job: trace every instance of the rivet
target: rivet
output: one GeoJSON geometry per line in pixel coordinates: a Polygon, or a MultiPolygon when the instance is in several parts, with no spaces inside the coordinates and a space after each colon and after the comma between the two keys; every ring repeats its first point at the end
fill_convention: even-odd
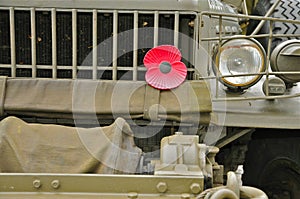
{"type": "Polygon", "coordinates": [[[33,183],[33,187],[37,189],[41,187],[41,181],[39,180],[34,180],[33,183]]]}
{"type": "Polygon", "coordinates": [[[164,182],[159,182],[156,187],[156,188],[159,193],[163,193],[167,191],[167,184],[164,182]]]}
{"type": "Polygon", "coordinates": [[[197,194],[200,193],[201,189],[201,186],[197,183],[193,183],[190,187],[190,189],[193,194],[197,194]]]}
{"type": "Polygon", "coordinates": [[[129,192],[127,196],[129,197],[127,198],[134,199],[138,198],[138,193],[134,192],[130,192],[130,194],[129,192]]]}
{"type": "Polygon", "coordinates": [[[57,189],[60,187],[60,183],[59,180],[53,180],[51,183],[52,188],[57,189]]]}

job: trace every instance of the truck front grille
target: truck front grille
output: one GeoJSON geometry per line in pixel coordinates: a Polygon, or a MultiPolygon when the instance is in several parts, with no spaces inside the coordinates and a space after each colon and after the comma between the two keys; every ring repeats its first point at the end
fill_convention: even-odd
{"type": "Polygon", "coordinates": [[[66,78],[106,79],[111,80],[144,80],[145,69],[143,65],[143,58],[149,49],[158,45],[166,44],[175,45],[185,54],[184,58],[189,69],[188,79],[192,79],[194,71],[191,61],[193,59],[192,54],[193,46],[192,41],[188,48],[181,49],[185,41],[181,38],[183,34],[188,36],[192,40],[194,37],[194,31],[190,22],[197,20],[196,14],[191,12],[128,11],[122,10],[91,10],[59,9],[51,8],[47,9],[31,8],[8,8],[2,7],[0,10],[0,74],[11,77],[66,78]]]}

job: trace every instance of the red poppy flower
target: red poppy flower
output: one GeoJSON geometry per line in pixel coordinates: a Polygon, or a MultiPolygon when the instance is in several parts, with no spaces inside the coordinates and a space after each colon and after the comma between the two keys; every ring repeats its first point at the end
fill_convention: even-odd
{"type": "Polygon", "coordinates": [[[181,59],[181,54],[178,48],[174,46],[168,45],[162,45],[157,47],[153,48],[147,52],[144,58],[144,64],[147,70],[145,77],[147,83],[153,87],[159,89],[163,90],[175,88],[179,86],[185,79],[187,74],[187,69],[184,63],[180,61],[181,59]]]}

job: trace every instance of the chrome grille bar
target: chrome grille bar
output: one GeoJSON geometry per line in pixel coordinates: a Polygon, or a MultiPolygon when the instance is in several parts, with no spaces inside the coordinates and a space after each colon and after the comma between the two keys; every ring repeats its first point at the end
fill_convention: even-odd
{"type": "Polygon", "coordinates": [[[174,46],[178,47],[179,37],[179,13],[177,10],[175,13],[174,31],[174,46]]]}
{"type": "Polygon", "coordinates": [[[75,79],[76,79],[77,75],[77,11],[76,9],[72,9],[72,67],[72,78],[75,79]]]}
{"type": "Polygon", "coordinates": [[[156,47],[158,44],[158,34],[159,28],[158,30],[159,26],[159,12],[157,11],[155,11],[154,18],[154,42],[153,46],[156,47]]]}
{"type": "Polygon", "coordinates": [[[133,80],[136,81],[137,81],[138,71],[137,73],[138,67],[138,11],[134,11],[134,30],[133,43],[134,41],[133,48],[133,80]]]}
{"type": "Polygon", "coordinates": [[[32,65],[32,77],[35,78],[36,78],[36,28],[35,13],[35,9],[33,8],[32,7],[30,11],[31,25],[31,37],[30,35],[31,41],[31,49],[32,65]]]}
{"type": "Polygon", "coordinates": [[[93,43],[92,48],[93,50],[92,49],[93,57],[92,55],[93,64],[92,62],[93,68],[92,75],[92,79],[95,80],[97,79],[97,10],[93,10],[93,33],[92,37],[93,43]]]}
{"type": "Polygon", "coordinates": [[[113,13],[113,57],[112,64],[113,68],[112,77],[113,80],[117,80],[117,65],[118,51],[117,53],[118,45],[118,17],[118,13],[116,9],[113,13]]]}
{"type": "Polygon", "coordinates": [[[55,80],[57,77],[57,44],[56,21],[56,9],[54,8],[52,9],[51,10],[51,17],[52,33],[52,76],[55,80]]]}
{"type": "Polygon", "coordinates": [[[16,77],[16,49],[15,32],[15,27],[14,12],[14,8],[10,7],[12,8],[9,8],[10,28],[10,32],[11,54],[11,75],[12,77],[16,77]]]}

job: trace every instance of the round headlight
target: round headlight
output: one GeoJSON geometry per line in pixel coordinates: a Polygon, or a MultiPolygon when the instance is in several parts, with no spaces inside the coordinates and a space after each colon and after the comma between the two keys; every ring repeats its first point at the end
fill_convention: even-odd
{"type": "Polygon", "coordinates": [[[256,40],[252,39],[234,39],[225,41],[220,48],[218,48],[214,55],[215,67],[214,72],[220,76],[235,76],[233,77],[223,77],[219,79],[223,84],[232,89],[244,90],[252,86],[259,81],[262,75],[257,75],[245,76],[245,74],[250,74],[263,72],[265,69],[265,56],[266,58],[265,52],[263,48],[256,40]]]}
{"type": "MultiPolygon", "coordinates": [[[[271,67],[273,71],[278,72],[299,72],[300,70],[299,64],[300,60],[300,40],[294,40],[288,40],[278,45],[274,50],[271,55],[271,67]]],[[[293,83],[300,82],[300,76],[298,73],[297,75],[293,74],[283,74],[279,75],[276,75],[285,81],[287,83],[293,83]]]]}

